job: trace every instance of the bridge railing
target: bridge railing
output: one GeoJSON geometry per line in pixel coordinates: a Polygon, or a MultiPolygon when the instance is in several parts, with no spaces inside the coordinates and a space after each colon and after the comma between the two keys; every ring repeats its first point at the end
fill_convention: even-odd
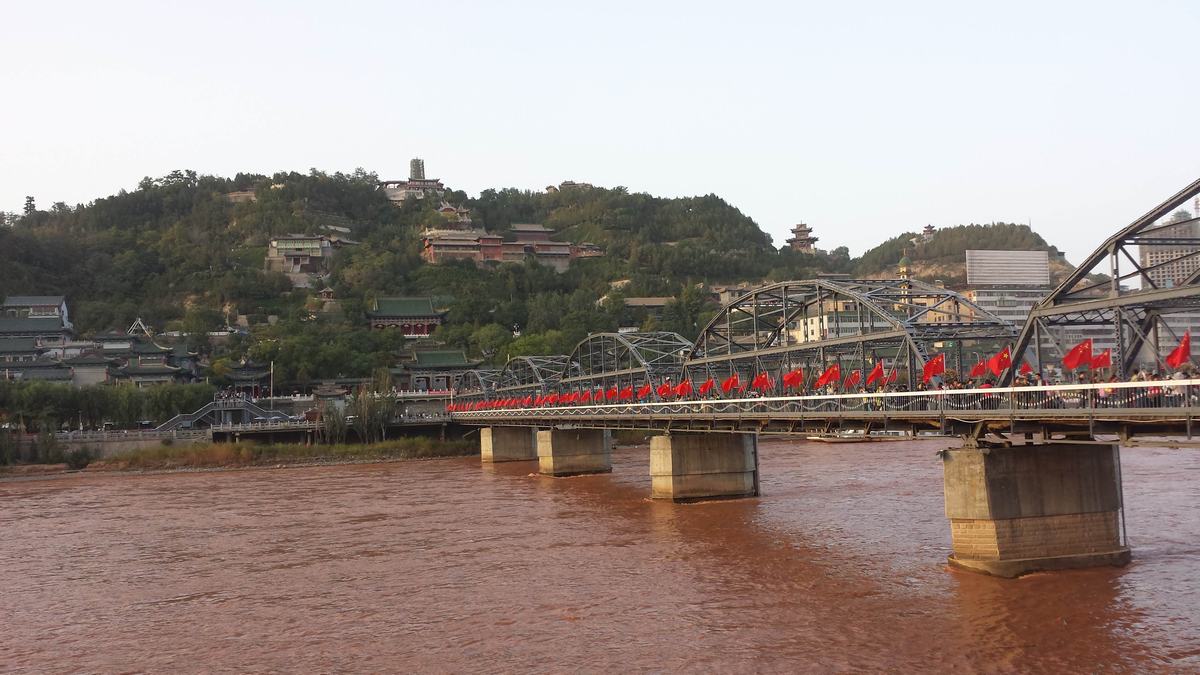
{"type": "Polygon", "coordinates": [[[1149,381],[1021,387],[789,396],[755,396],[732,399],[697,399],[606,403],[589,405],[522,407],[452,412],[450,418],[465,420],[538,416],[559,417],[614,415],[672,414],[676,415],[805,413],[818,417],[823,414],[839,415],[856,412],[885,413],[928,417],[954,413],[1007,411],[1013,414],[1046,411],[1046,417],[1071,412],[1133,411],[1160,412],[1197,408],[1200,404],[1200,379],[1149,381]]]}

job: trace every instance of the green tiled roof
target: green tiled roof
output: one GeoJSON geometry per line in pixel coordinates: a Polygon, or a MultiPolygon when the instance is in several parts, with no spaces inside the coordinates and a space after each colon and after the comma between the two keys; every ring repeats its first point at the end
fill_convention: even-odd
{"type": "Polygon", "coordinates": [[[111,360],[95,354],[85,354],[65,360],[64,363],[68,365],[75,366],[100,365],[107,365],[111,363],[111,360]]]}
{"type": "Polygon", "coordinates": [[[464,353],[460,350],[438,350],[434,351],[415,351],[415,366],[425,368],[464,367],[473,367],[476,363],[467,360],[464,353]]]}
{"type": "Polygon", "coordinates": [[[378,298],[375,303],[376,307],[373,311],[368,312],[369,316],[390,317],[435,317],[439,314],[434,310],[431,299],[427,297],[391,297],[389,298],[378,298]]]}
{"type": "Polygon", "coordinates": [[[123,376],[136,376],[165,375],[173,375],[178,373],[180,369],[175,367],[158,364],[151,364],[142,366],[127,366],[120,369],[118,373],[123,376]]]}
{"type": "Polygon", "coordinates": [[[36,344],[36,338],[0,338],[0,353],[32,353],[40,351],[36,344]]]}
{"type": "Polygon", "coordinates": [[[57,369],[37,369],[21,370],[21,378],[27,380],[67,381],[72,379],[72,374],[69,368],[59,368],[57,369]]]}
{"type": "Polygon", "coordinates": [[[7,296],[4,301],[4,307],[60,306],[64,301],[64,296],[59,295],[57,296],[7,296]]]}
{"type": "Polygon", "coordinates": [[[18,334],[34,333],[43,334],[51,334],[66,333],[65,329],[60,318],[55,317],[35,318],[22,317],[16,318],[7,318],[0,318],[0,335],[17,333],[18,334]]]}

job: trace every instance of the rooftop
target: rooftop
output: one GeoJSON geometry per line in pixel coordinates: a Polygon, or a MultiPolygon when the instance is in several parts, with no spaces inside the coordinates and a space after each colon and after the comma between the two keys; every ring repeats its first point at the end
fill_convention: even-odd
{"type": "Polygon", "coordinates": [[[418,351],[414,353],[415,362],[414,366],[426,368],[447,367],[473,367],[479,363],[468,360],[462,350],[431,350],[429,351],[418,351]]]}
{"type": "Polygon", "coordinates": [[[511,224],[509,229],[513,231],[534,232],[552,232],[554,231],[540,224],[518,223],[511,224]]]}
{"type": "Polygon", "coordinates": [[[36,343],[36,338],[16,338],[9,337],[5,338],[0,338],[0,353],[30,353],[40,351],[36,343]]]}
{"type": "Polygon", "coordinates": [[[61,305],[65,300],[64,296],[59,295],[57,296],[7,296],[4,301],[4,307],[55,306],[61,305]]]}
{"type": "Polygon", "coordinates": [[[18,318],[0,318],[0,335],[15,333],[31,333],[58,334],[66,332],[61,319],[57,317],[40,317],[36,318],[20,317],[18,318]]]}
{"type": "Polygon", "coordinates": [[[368,312],[369,315],[403,317],[424,317],[435,316],[440,314],[434,310],[431,299],[427,297],[382,297],[376,299],[373,310],[368,312]]]}

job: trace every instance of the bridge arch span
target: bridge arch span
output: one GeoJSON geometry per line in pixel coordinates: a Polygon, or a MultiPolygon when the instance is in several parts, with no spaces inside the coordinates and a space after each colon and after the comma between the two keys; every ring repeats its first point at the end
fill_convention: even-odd
{"type": "Polygon", "coordinates": [[[591,334],[579,342],[568,357],[560,382],[563,387],[581,389],[601,387],[606,389],[614,387],[639,386],[647,382],[656,387],[664,379],[677,376],[687,353],[692,349],[692,343],[677,333],[662,331],[653,332],[607,333],[591,334]]]}
{"type": "Polygon", "coordinates": [[[726,305],[703,329],[683,367],[689,378],[722,378],[736,373],[743,378],[764,372],[776,376],[798,367],[811,376],[835,362],[842,364],[843,373],[862,368],[864,375],[874,362],[881,360],[912,387],[914,374],[934,352],[954,348],[947,356],[947,366],[961,368],[972,347],[1013,339],[1017,328],[953,291],[919,281],[902,279],[820,279],[780,282],[757,288],[726,305]]]}

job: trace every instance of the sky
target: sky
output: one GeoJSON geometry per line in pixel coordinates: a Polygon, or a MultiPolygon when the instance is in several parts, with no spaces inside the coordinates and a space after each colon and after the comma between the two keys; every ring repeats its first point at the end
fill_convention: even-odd
{"type": "Polygon", "coordinates": [[[803,2],[393,2],[7,2],[0,11],[0,210],[19,211],[28,194],[44,209],[54,202],[85,203],[179,168],[220,175],[288,170],[375,171],[383,178],[405,178],[411,156],[424,158],[428,175],[473,195],[491,186],[536,189],[571,179],[665,196],[717,194],[745,212],[782,245],[792,224],[807,221],[825,249],[847,246],[855,255],[900,232],[972,222],[1026,222],[1077,263],[1111,234],[1200,176],[1196,147],[1198,3],[1024,2],[987,3],[803,2]]]}

